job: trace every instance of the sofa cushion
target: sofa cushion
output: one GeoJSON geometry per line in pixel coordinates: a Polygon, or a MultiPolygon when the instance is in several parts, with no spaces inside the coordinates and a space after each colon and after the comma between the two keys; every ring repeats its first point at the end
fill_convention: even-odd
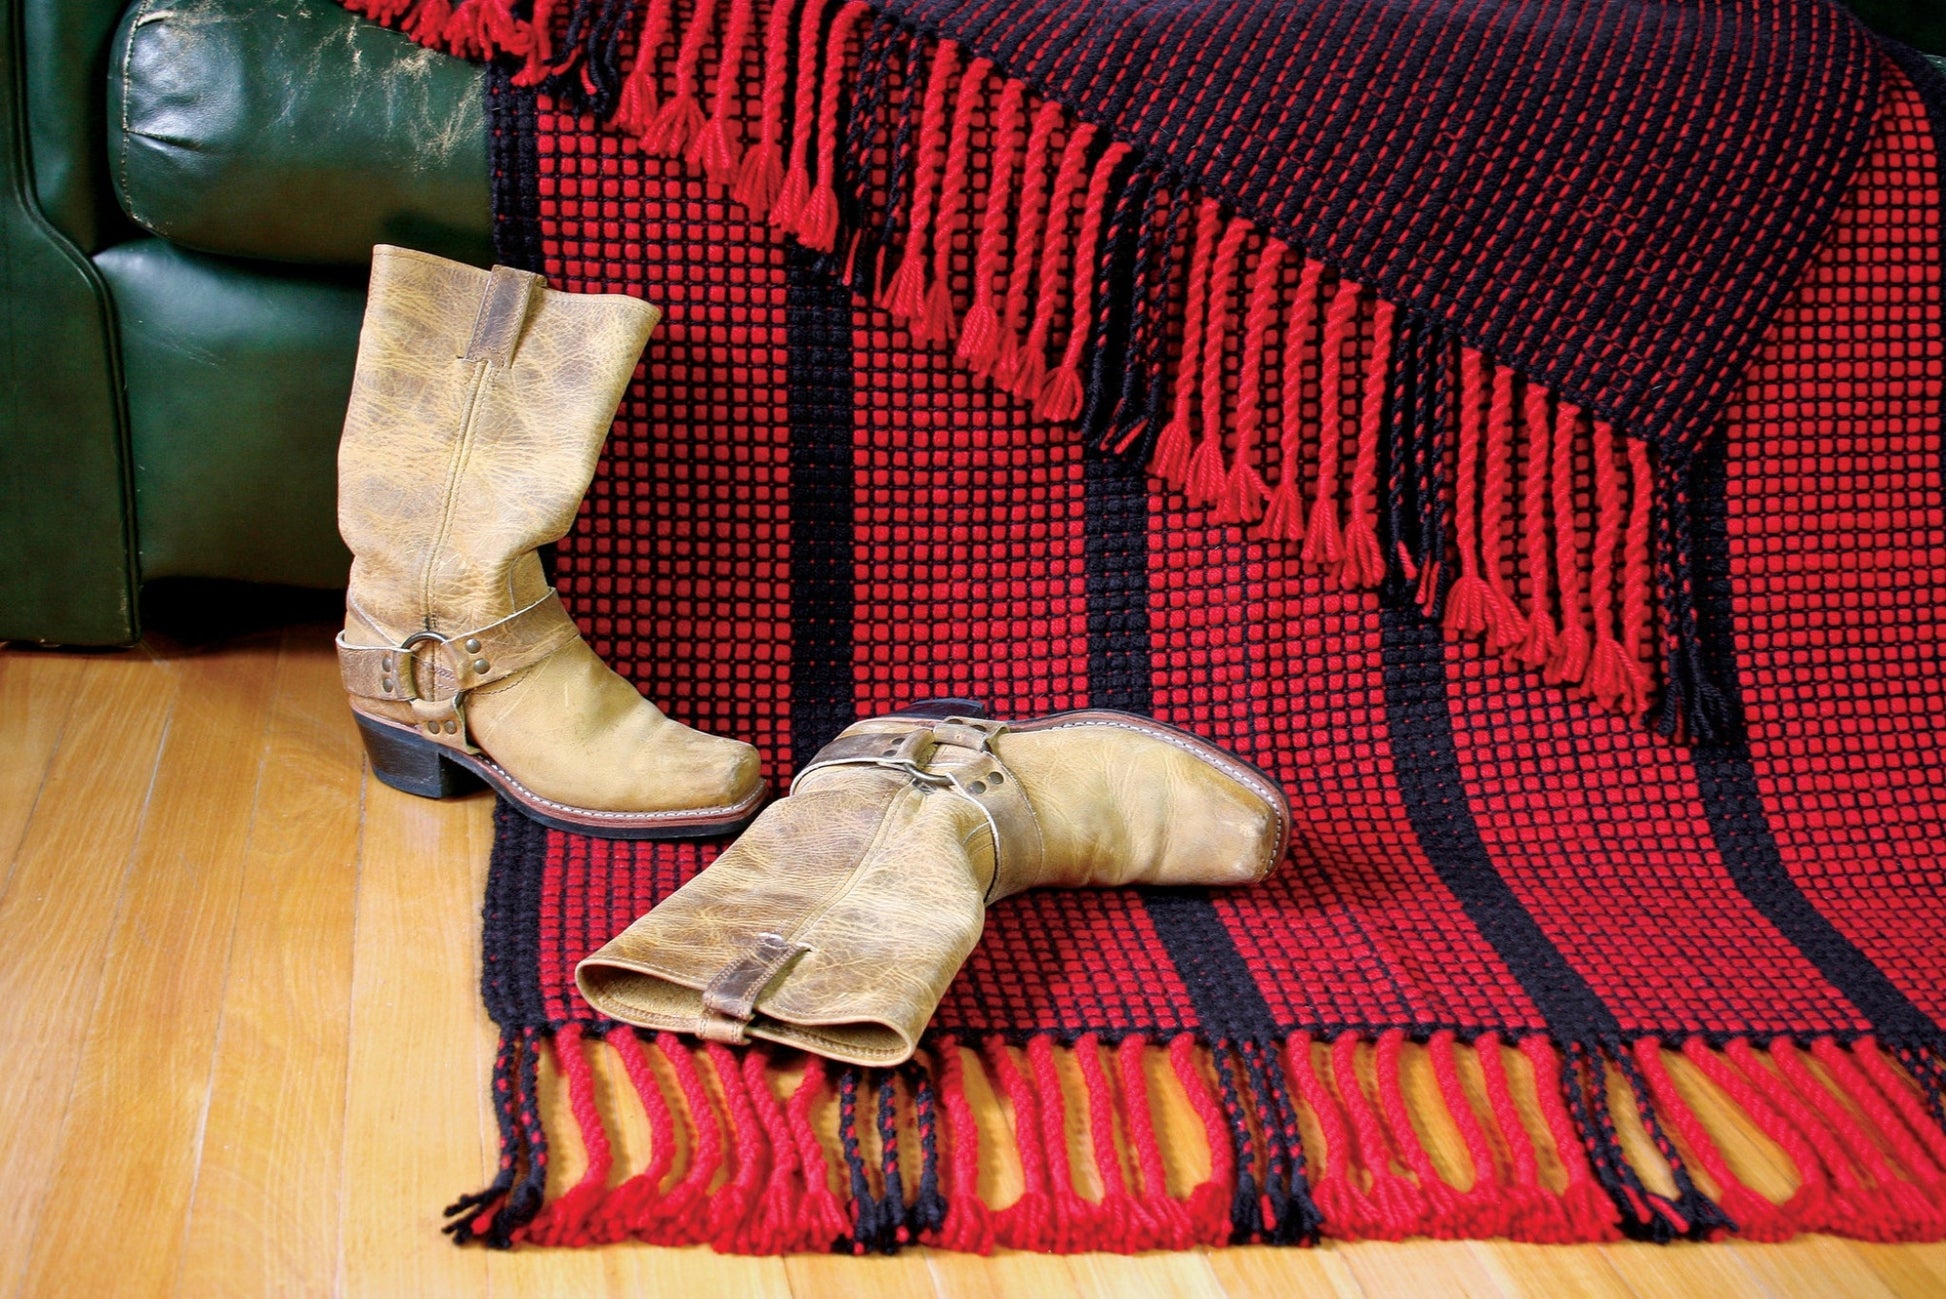
{"type": "Polygon", "coordinates": [[[137,0],[125,16],[114,47],[109,80],[109,148],[117,196],[136,223],[173,242],[209,252],[296,262],[363,265],[376,242],[394,242],[480,263],[491,261],[489,196],[481,68],[415,46],[403,36],[354,17],[330,0],[137,0]]]}
{"type": "Polygon", "coordinates": [[[237,262],[183,250],[163,240],[144,238],[115,246],[95,260],[115,299],[126,388],[140,568],[143,580],[182,575],[329,587],[345,582],[350,560],[336,529],[336,452],[351,384],[364,301],[364,276],[237,262]]]}

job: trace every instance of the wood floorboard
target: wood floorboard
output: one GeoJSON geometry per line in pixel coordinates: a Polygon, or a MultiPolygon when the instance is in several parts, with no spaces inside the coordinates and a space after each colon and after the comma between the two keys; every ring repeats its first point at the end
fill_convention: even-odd
{"type": "MultiPolygon", "coordinates": [[[[1517,1296],[1946,1296],[1946,1245],[1884,1246],[1818,1236],[1778,1245],[1532,1247],[1496,1242],[1332,1243],[1312,1251],[1248,1248],[1128,1258],[1001,1253],[990,1260],[918,1249],[896,1259],[736,1257],[631,1244],[592,1250],[457,1250],[439,1233],[441,1206],[490,1177],[498,1139],[486,1092],[496,1035],[478,1000],[478,916],[492,831],[486,798],[428,803],[379,786],[364,769],[324,629],[312,626],[185,652],[165,645],[109,656],[0,649],[0,988],[0,1034],[13,1064],[0,1078],[0,1135],[13,1211],[0,1214],[0,1297],[90,1295],[601,1296],[1008,1299],[1012,1296],[1517,1296]]],[[[1730,1114],[1711,1086],[1675,1057],[1670,1071],[1692,1105],[1712,1118],[1736,1173],[1767,1194],[1788,1194],[1793,1180],[1775,1145],[1730,1114]]],[[[1464,1180],[1468,1159],[1421,1057],[1409,1051],[1403,1080],[1425,1112],[1421,1136],[1440,1168],[1464,1180]]],[[[1003,1202],[1019,1189],[1005,1106],[972,1071],[968,1089],[991,1159],[982,1191],[1003,1202]]],[[[595,1065],[621,1166],[639,1167],[647,1126],[605,1052],[595,1065]]],[[[1193,1150],[1199,1125],[1160,1052],[1145,1061],[1165,1147],[1193,1150]]],[[[586,1167],[577,1142],[557,1141],[556,1188],[586,1167]]],[[[1172,1158],[1170,1185],[1179,1193],[1204,1173],[1198,1155],[1172,1158]]],[[[1095,1179],[1079,1127],[1070,1153],[1083,1186],[1095,1179]]],[[[1508,1053],[1519,1104],[1532,1115],[1520,1056],[1508,1053]]],[[[550,1078],[543,1103],[555,1118],[566,1102],[550,1078]]]]}
{"type": "Polygon", "coordinates": [[[120,911],[105,944],[75,957],[101,964],[101,993],[89,1016],[70,1030],[85,1035],[51,1185],[86,1190],[48,1197],[25,1280],[26,1293],[162,1293],[177,1283],[188,1208],[198,1170],[222,995],[231,948],[251,801],[267,749],[264,724],[278,657],[279,637],[260,634],[219,652],[190,653],[177,662],[180,691],[120,911]]]}

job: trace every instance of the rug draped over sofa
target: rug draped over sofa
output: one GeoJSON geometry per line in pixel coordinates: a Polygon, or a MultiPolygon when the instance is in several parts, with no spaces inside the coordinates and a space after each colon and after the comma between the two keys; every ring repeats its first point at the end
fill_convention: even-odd
{"type": "Polygon", "coordinates": [[[570,290],[635,292],[666,308],[558,576],[596,649],[683,721],[757,742],[777,784],[848,721],[932,695],[976,696],[1001,718],[1090,705],[1151,712],[1249,756],[1285,782],[1297,816],[1292,857],[1268,883],[1241,892],[1037,892],[1000,904],[912,1066],[879,1072],[629,1030],[597,1020],[573,990],[572,965],[707,864],[715,847],[590,841],[501,813],[486,910],[485,995],[504,1036],[493,1083],[504,1153],[494,1185],[454,1206],[453,1234],[503,1244],[644,1239],[736,1249],[1120,1249],[1421,1234],[1559,1240],[1841,1233],[1899,1241],[1946,1236],[1946,751],[1946,472],[1937,75],[1824,3],[1038,5],[957,0],[346,0],[432,46],[487,58],[500,256],[570,290]],[[550,1185],[541,1066],[564,1087],[586,1174],[550,1185]],[[1785,1196],[1752,1188],[1746,1130],[1792,1172],[1785,1196]],[[1025,1191],[989,1204],[980,1171],[1007,1144],[1025,1191]],[[653,1134],[641,1166],[617,1167],[619,1105],[653,1134]],[[1458,1130],[1470,1170],[1435,1160],[1427,1125],[1458,1130]],[[1161,1124],[1160,1086],[1180,1090],[1201,1132],[1161,1124]],[[1006,1098],[1007,1131],[974,1124],[973,1088],[1006,1098]],[[835,1142],[813,1120],[836,1100],[835,1142]]]}

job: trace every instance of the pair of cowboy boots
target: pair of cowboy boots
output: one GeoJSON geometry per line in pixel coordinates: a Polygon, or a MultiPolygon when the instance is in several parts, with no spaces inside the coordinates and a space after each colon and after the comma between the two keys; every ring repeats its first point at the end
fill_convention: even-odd
{"type": "Polygon", "coordinates": [[[910,1056],[931,1013],[980,935],[989,904],[1032,887],[1243,884],[1262,878],[1282,856],[1289,812],[1275,781],[1199,738],[1138,716],[1095,710],[1008,724],[980,717],[977,705],[927,706],[851,726],[796,776],[790,795],[754,817],[766,793],[754,748],[675,723],[596,657],[546,582],[537,552],[570,528],[617,406],[659,313],[631,297],[551,292],[537,276],[496,266],[490,273],[406,249],[378,248],[340,463],[340,529],[355,555],[339,659],[374,774],[397,789],[439,798],[485,783],[542,823],[611,838],[677,838],[745,832],[714,864],[581,964],[576,979],[592,1007],[613,1019],[731,1042],[764,1037],[858,1064],[895,1064],[910,1056]]]}

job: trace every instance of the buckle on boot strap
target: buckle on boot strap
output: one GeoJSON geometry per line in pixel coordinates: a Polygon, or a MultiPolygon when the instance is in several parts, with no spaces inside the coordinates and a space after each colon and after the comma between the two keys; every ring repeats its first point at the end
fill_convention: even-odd
{"type": "Polygon", "coordinates": [[[493,624],[449,636],[426,630],[414,633],[395,646],[361,646],[348,643],[341,631],[336,640],[342,680],[348,693],[358,698],[407,704],[428,734],[449,745],[469,749],[463,710],[464,696],[471,690],[508,677],[543,660],[580,634],[552,588],[540,600],[493,624]],[[422,689],[421,666],[430,666],[430,689],[422,689]],[[422,664],[422,652],[429,649],[429,664],[422,664]]]}
{"type": "Polygon", "coordinates": [[[992,749],[992,743],[1007,731],[1005,722],[950,716],[929,726],[921,725],[907,731],[870,731],[840,736],[822,748],[797,776],[797,781],[824,767],[865,766],[898,771],[920,786],[949,791],[977,805],[988,820],[995,852],[995,871],[985,893],[990,902],[1002,876],[1031,878],[1039,873],[1044,859],[1044,841],[1039,823],[1023,785],[992,749]]]}

